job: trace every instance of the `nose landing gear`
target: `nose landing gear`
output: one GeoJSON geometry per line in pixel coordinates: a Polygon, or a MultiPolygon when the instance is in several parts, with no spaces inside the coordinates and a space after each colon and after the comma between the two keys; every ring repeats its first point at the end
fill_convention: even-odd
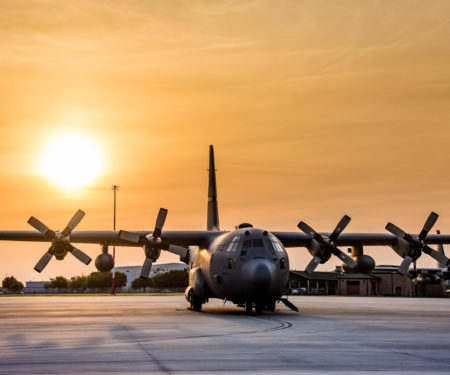
{"type": "Polygon", "coordinates": [[[247,300],[244,305],[245,313],[248,315],[252,315],[253,310],[253,306],[255,310],[255,315],[260,315],[262,314],[264,310],[269,311],[274,311],[275,309],[275,301],[255,301],[247,300]]]}

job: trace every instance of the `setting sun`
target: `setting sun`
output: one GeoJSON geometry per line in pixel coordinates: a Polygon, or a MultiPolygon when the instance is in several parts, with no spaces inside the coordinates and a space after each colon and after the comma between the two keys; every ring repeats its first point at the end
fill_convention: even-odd
{"type": "Polygon", "coordinates": [[[84,187],[93,181],[101,172],[103,165],[101,152],[93,140],[88,137],[81,134],[69,133],[56,135],[45,147],[40,162],[40,172],[47,177],[54,183],[63,188],[72,190],[84,187]]]}

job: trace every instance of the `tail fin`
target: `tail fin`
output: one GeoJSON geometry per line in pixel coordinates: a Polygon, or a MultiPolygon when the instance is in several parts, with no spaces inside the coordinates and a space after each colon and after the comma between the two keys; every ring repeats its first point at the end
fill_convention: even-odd
{"type": "Polygon", "coordinates": [[[209,147],[209,173],[208,196],[207,223],[207,231],[215,231],[219,230],[218,204],[217,199],[217,192],[215,167],[214,156],[214,150],[212,144],[209,147]]]}
{"type": "MultiPolygon", "coordinates": [[[[442,254],[445,255],[443,244],[438,244],[438,249],[437,251],[442,254]]],[[[443,268],[447,266],[446,264],[440,263],[438,260],[437,265],[438,268],[443,268]]],[[[440,232],[441,231],[437,230],[437,234],[440,234],[440,232]]]]}

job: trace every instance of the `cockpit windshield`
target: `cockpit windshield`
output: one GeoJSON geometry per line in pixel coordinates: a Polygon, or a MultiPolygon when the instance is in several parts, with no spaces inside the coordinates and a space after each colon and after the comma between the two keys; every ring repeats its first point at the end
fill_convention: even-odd
{"type": "Polygon", "coordinates": [[[283,254],[284,252],[283,248],[279,241],[274,235],[270,234],[269,235],[270,241],[273,247],[278,253],[283,254]]]}
{"type": "Polygon", "coordinates": [[[242,247],[243,249],[254,248],[262,248],[264,247],[263,240],[261,239],[254,239],[250,240],[245,240],[243,243],[242,247]]]}
{"type": "Polygon", "coordinates": [[[239,236],[235,236],[228,246],[226,250],[228,252],[233,252],[238,248],[240,241],[239,241],[241,236],[237,235],[239,236]]]}
{"type": "Polygon", "coordinates": [[[277,253],[282,254],[284,253],[282,246],[276,237],[271,234],[268,235],[270,236],[262,238],[244,239],[242,235],[238,235],[233,238],[226,248],[226,252],[233,252],[240,250],[240,256],[246,256],[249,249],[267,249],[272,255],[276,255],[277,253]]]}

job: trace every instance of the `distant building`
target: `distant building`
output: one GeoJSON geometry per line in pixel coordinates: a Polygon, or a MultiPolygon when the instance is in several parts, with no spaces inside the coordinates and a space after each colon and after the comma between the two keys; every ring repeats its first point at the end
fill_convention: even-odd
{"type": "Polygon", "coordinates": [[[409,272],[411,277],[400,275],[397,271],[397,267],[390,265],[379,265],[372,272],[372,274],[380,278],[380,296],[408,296],[431,297],[447,297],[446,291],[448,287],[448,281],[444,279],[444,274],[443,270],[438,268],[432,269],[419,268],[416,270],[410,269],[409,272]]]}
{"type": "Polygon", "coordinates": [[[299,294],[314,295],[345,295],[368,296],[376,296],[378,292],[378,284],[379,278],[375,276],[362,274],[344,274],[336,272],[314,272],[310,274],[303,271],[290,271],[290,281],[294,280],[294,287],[298,292],[299,294]]]}
{"type": "Polygon", "coordinates": [[[334,272],[314,272],[310,274],[303,271],[291,271],[289,281],[294,287],[295,293],[311,295],[382,296],[411,297],[413,296],[426,297],[447,297],[448,281],[444,280],[444,275],[442,269],[417,269],[416,271],[410,270],[411,277],[402,275],[397,272],[398,266],[378,266],[369,274],[348,274],[342,273],[340,267],[334,272]]]}
{"type": "Polygon", "coordinates": [[[27,281],[26,284],[24,292],[26,294],[40,294],[51,293],[55,293],[56,289],[47,289],[46,290],[45,285],[49,283],[51,281],[27,281]]]}
{"type": "MultiPolygon", "coordinates": [[[[118,271],[127,275],[127,282],[125,286],[121,288],[121,291],[126,292],[132,292],[134,291],[131,286],[134,279],[139,278],[140,276],[142,265],[136,266],[122,266],[113,268],[112,272],[118,271]]],[[[152,277],[160,273],[165,273],[174,270],[188,270],[188,265],[181,263],[166,263],[162,264],[153,264],[149,277],[152,277]]]]}

